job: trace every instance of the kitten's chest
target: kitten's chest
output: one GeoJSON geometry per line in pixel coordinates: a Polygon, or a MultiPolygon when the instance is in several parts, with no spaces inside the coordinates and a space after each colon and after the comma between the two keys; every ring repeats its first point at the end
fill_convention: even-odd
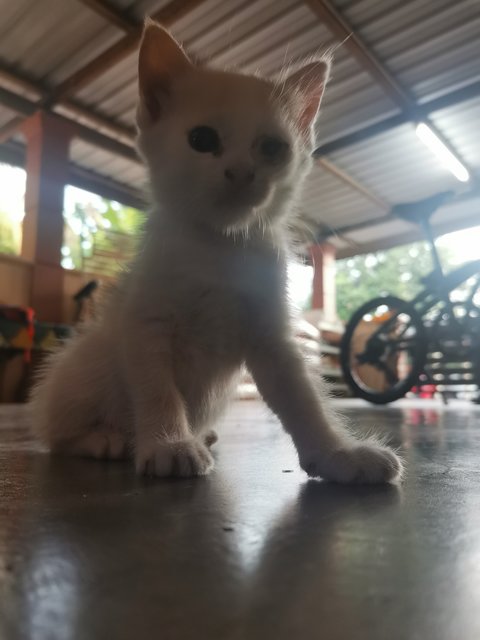
{"type": "Polygon", "coordinates": [[[179,341],[194,344],[201,350],[212,355],[216,353],[224,353],[228,351],[237,352],[244,341],[245,315],[246,306],[242,297],[233,289],[212,281],[200,278],[191,280],[186,297],[179,301],[178,310],[175,321],[175,334],[179,341]]]}
{"type": "Polygon", "coordinates": [[[194,345],[203,351],[210,353],[241,352],[250,328],[256,321],[256,309],[261,315],[262,305],[274,309],[282,297],[284,287],[282,265],[277,255],[243,245],[235,246],[194,241],[184,237],[182,244],[173,242],[168,243],[167,248],[151,266],[148,270],[150,283],[149,290],[158,292],[151,304],[159,308],[160,315],[171,321],[176,343],[194,345]]]}
{"type": "Polygon", "coordinates": [[[204,292],[208,291],[210,296],[217,297],[226,306],[237,304],[239,299],[257,297],[268,292],[280,295],[284,286],[282,275],[283,271],[283,263],[270,253],[258,251],[246,246],[222,247],[213,249],[207,245],[200,247],[196,247],[196,251],[192,252],[193,259],[182,271],[182,278],[195,290],[204,292]]]}
{"type": "Polygon", "coordinates": [[[246,260],[241,257],[236,260],[229,259],[215,264],[209,263],[207,268],[200,269],[184,278],[182,290],[178,299],[177,335],[187,342],[193,342],[202,350],[212,355],[229,353],[235,358],[242,357],[248,337],[262,312],[262,307],[276,308],[281,297],[281,283],[275,268],[261,260],[246,260]]]}

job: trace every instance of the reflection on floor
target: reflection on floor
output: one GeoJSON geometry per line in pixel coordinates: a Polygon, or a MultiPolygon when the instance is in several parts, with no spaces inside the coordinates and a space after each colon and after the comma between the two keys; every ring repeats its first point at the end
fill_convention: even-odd
{"type": "Polygon", "coordinates": [[[408,464],[408,477],[401,488],[346,488],[308,480],[299,469],[288,438],[258,402],[237,403],[225,420],[217,450],[217,469],[208,479],[176,481],[138,481],[126,464],[49,458],[29,438],[21,408],[0,407],[0,637],[7,639],[33,638],[43,640],[242,639],[455,640],[480,639],[480,409],[470,404],[411,401],[380,409],[357,401],[344,401],[341,408],[356,421],[359,432],[373,426],[401,447],[408,464]]]}

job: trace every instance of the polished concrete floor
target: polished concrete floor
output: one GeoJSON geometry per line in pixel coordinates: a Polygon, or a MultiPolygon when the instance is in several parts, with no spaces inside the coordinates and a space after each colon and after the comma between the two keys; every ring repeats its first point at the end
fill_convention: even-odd
{"type": "Polygon", "coordinates": [[[207,479],[166,481],[138,480],[126,464],[51,458],[40,451],[28,435],[21,407],[0,407],[0,640],[141,640],[145,639],[272,640],[320,639],[325,640],[478,640],[480,636],[480,409],[472,405],[408,402],[378,409],[353,400],[342,405],[361,430],[373,426],[400,445],[408,464],[408,475],[402,487],[341,487],[307,479],[298,467],[289,440],[257,402],[236,403],[225,420],[216,452],[217,468],[207,479]]]}

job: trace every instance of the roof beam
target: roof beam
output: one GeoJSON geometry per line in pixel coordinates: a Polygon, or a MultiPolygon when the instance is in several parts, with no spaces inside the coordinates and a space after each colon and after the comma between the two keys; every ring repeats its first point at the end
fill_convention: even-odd
{"type": "Polygon", "coordinates": [[[22,91],[31,94],[32,100],[33,98],[40,99],[44,94],[44,89],[39,84],[28,79],[10,68],[4,66],[0,66],[0,85],[5,86],[6,89],[11,88],[12,85],[22,91]]]}
{"type": "Polygon", "coordinates": [[[412,107],[410,97],[404,89],[353,30],[351,26],[329,0],[305,0],[306,3],[317,16],[343,44],[357,61],[382,87],[392,101],[403,109],[407,111],[412,107]]]}
{"type": "MultiPolygon", "coordinates": [[[[93,81],[127,56],[135,51],[140,41],[143,29],[143,25],[138,25],[118,41],[58,85],[43,102],[43,106],[51,107],[56,103],[64,99],[93,81]]],[[[175,22],[205,2],[207,0],[173,0],[168,4],[151,15],[152,19],[156,20],[168,28],[175,22]]]]}
{"type": "MultiPolygon", "coordinates": [[[[409,122],[417,119],[418,111],[416,101],[388,69],[374,54],[357,34],[339,11],[333,5],[329,0],[303,0],[326,26],[343,42],[345,46],[357,61],[376,81],[390,98],[401,110],[409,122]]],[[[445,137],[428,118],[424,118],[428,125],[442,141],[462,162],[472,173],[471,169],[445,137]]]]}
{"type": "MultiPolygon", "coordinates": [[[[121,156],[132,161],[140,163],[140,160],[134,148],[133,135],[130,139],[130,144],[127,144],[97,131],[75,122],[76,132],[76,136],[91,144],[99,147],[114,154],[121,156]]],[[[5,89],[0,88],[0,103],[17,112],[23,118],[20,118],[21,122],[35,113],[38,109],[36,104],[24,98],[5,89]]],[[[62,116],[55,114],[57,118],[65,120],[71,123],[71,120],[62,116]]]]}
{"type": "Polygon", "coordinates": [[[25,119],[21,116],[16,116],[10,120],[0,127],[0,144],[9,139],[16,133],[17,133],[25,119]]]}
{"type": "MultiPolygon", "coordinates": [[[[425,240],[425,236],[420,227],[398,234],[390,235],[382,239],[367,243],[363,243],[359,244],[348,239],[351,244],[347,247],[337,249],[336,259],[342,259],[358,255],[380,251],[417,241],[425,240]]],[[[433,231],[436,237],[449,233],[478,226],[479,215],[477,213],[473,215],[458,219],[454,217],[447,222],[443,222],[433,226],[433,231]]]]}
{"type": "MultiPolygon", "coordinates": [[[[348,147],[359,143],[381,134],[412,121],[410,115],[405,113],[401,113],[379,120],[378,122],[343,136],[338,137],[323,144],[316,149],[315,155],[319,157],[334,153],[348,147]]],[[[415,113],[415,120],[421,120],[425,121],[430,115],[436,112],[453,106],[472,99],[480,97],[480,81],[476,81],[468,85],[416,106],[415,113]]]]}
{"type": "MultiPolygon", "coordinates": [[[[51,91],[42,88],[39,101],[36,105],[37,109],[52,109],[56,103],[60,103],[70,109],[80,109],[67,100],[71,94],[85,86],[99,77],[124,58],[136,50],[142,34],[143,26],[132,23],[128,28],[128,32],[118,41],[103,52],[93,60],[67,78],[51,91]]],[[[172,0],[170,3],[153,13],[151,17],[168,27],[194,9],[203,4],[207,0],[172,0]]],[[[97,12],[103,11],[105,18],[108,13],[113,20],[113,7],[103,2],[95,2],[90,3],[91,8],[96,7],[97,12]],[[100,5],[104,5],[104,9],[100,9],[100,5]]],[[[17,130],[22,122],[17,118],[4,126],[3,137],[10,136],[17,130]]],[[[92,116],[88,110],[84,110],[84,117],[92,116]]],[[[108,127],[106,119],[101,127],[108,127]]]]}
{"type": "Polygon", "coordinates": [[[385,212],[390,210],[390,205],[365,186],[356,180],[349,174],[325,158],[317,158],[316,163],[328,172],[334,176],[367,199],[385,212]]]}
{"type": "Polygon", "coordinates": [[[119,11],[116,7],[106,0],[80,0],[81,3],[86,6],[106,20],[108,22],[117,27],[126,33],[132,33],[138,25],[124,11],[119,11]]]}
{"type": "MultiPolygon", "coordinates": [[[[83,124],[88,123],[93,127],[108,133],[111,137],[118,138],[119,140],[129,144],[132,138],[135,133],[134,129],[114,122],[90,109],[79,104],[71,100],[65,100],[57,107],[57,111],[61,110],[63,115],[68,112],[68,118],[74,121],[80,120],[83,124]]],[[[26,92],[40,100],[48,94],[48,89],[40,83],[32,80],[5,67],[0,67],[0,89],[2,84],[7,86],[4,90],[9,91],[8,87],[13,86],[24,92],[26,92]]],[[[9,138],[19,127],[22,121],[22,118],[15,118],[0,128],[0,142],[9,138]]],[[[8,100],[3,104],[13,110],[18,111],[14,107],[10,106],[8,100]]],[[[0,98],[0,103],[4,102],[0,98]]]]}

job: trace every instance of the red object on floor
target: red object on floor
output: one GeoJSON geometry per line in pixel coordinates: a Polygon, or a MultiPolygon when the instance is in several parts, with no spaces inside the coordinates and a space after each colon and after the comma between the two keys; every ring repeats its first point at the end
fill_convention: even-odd
{"type": "Polygon", "coordinates": [[[410,390],[418,396],[416,397],[427,399],[432,399],[436,391],[436,385],[430,384],[426,384],[419,387],[414,387],[410,390]]]}

